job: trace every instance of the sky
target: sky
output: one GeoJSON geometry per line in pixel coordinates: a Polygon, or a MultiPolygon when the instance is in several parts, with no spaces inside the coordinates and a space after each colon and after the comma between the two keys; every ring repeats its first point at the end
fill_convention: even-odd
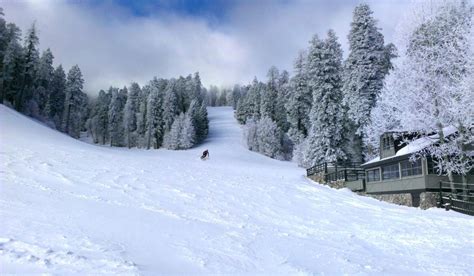
{"type": "MultiPolygon", "coordinates": [[[[335,29],[346,56],[348,51],[347,38],[354,7],[362,2],[358,0],[229,0],[157,0],[153,1],[137,0],[63,0],[0,0],[0,5],[4,10],[6,21],[16,23],[25,33],[34,21],[39,30],[40,50],[50,48],[55,56],[55,65],[60,64],[67,69],[77,63],[81,69],[85,80],[85,91],[92,95],[111,86],[121,87],[135,81],[142,85],[154,77],[170,78],[199,72],[204,85],[231,86],[236,83],[247,84],[255,77],[264,81],[268,70],[272,65],[292,73],[294,60],[300,50],[307,49],[309,41],[314,34],[324,37],[328,29],[335,29]]],[[[410,4],[411,0],[369,0],[364,2],[370,5],[387,42],[393,42],[396,28],[410,4]]]]}

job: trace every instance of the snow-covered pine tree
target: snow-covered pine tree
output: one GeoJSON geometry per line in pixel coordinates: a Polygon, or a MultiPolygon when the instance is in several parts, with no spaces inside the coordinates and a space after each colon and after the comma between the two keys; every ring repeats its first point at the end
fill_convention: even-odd
{"type": "Polygon", "coordinates": [[[204,90],[203,92],[203,89],[199,72],[195,72],[192,83],[193,85],[193,91],[194,95],[193,99],[197,99],[200,103],[203,101],[204,101],[205,95],[206,94],[204,90]]]}
{"type": "Polygon", "coordinates": [[[8,43],[6,47],[2,61],[2,70],[0,70],[1,84],[2,91],[0,92],[2,99],[2,103],[8,103],[14,106],[18,106],[19,97],[22,87],[24,68],[24,64],[23,59],[24,55],[22,46],[20,44],[21,31],[16,25],[9,23],[6,30],[7,36],[5,39],[8,43]]]}
{"type": "Polygon", "coordinates": [[[34,99],[35,87],[37,76],[37,72],[39,61],[39,52],[37,47],[39,43],[39,39],[37,35],[37,32],[35,24],[33,24],[26,34],[24,42],[23,53],[24,51],[23,60],[23,68],[21,86],[17,99],[15,103],[15,108],[19,111],[24,112],[28,115],[38,116],[39,113],[38,104],[34,99]]]}
{"type": "Polygon", "coordinates": [[[244,138],[246,143],[249,150],[258,152],[259,150],[259,146],[257,134],[257,123],[253,118],[249,118],[246,122],[244,129],[244,138]]]}
{"type": "Polygon", "coordinates": [[[195,144],[196,140],[196,132],[191,114],[191,113],[187,112],[184,116],[181,126],[178,145],[179,143],[178,149],[188,149],[190,148],[195,144]]]}
{"type": "Polygon", "coordinates": [[[198,105],[198,100],[194,99],[190,104],[188,111],[185,115],[191,118],[194,131],[193,137],[192,142],[193,140],[193,145],[202,138],[202,131],[200,128],[201,124],[201,120],[202,120],[200,112],[200,108],[198,105]]]}
{"type": "Polygon", "coordinates": [[[163,143],[164,127],[164,120],[163,113],[166,108],[164,105],[164,97],[163,93],[167,87],[167,83],[164,79],[160,79],[155,82],[151,82],[147,87],[148,93],[147,111],[146,122],[146,148],[148,149],[152,147],[156,149],[160,147],[163,143]]]}
{"type": "Polygon", "coordinates": [[[275,159],[284,160],[283,147],[282,145],[283,133],[282,131],[272,119],[268,117],[264,117],[257,122],[257,128],[256,133],[258,144],[258,152],[262,153],[262,154],[275,159]]]}
{"type": "Polygon", "coordinates": [[[182,113],[174,119],[170,130],[165,133],[163,142],[163,146],[168,149],[171,149],[176,150],[180,148],[180,135],[182,134],[182,130],[181,132],[183,121],[184,123],[185,115],[182,113]]]}
{"type": "Polygon", "coordinates": [[[65,97],[63,117],[62,124],[62,131],[75,138],[79,138],[82,125],[82,121],[84,110],[84,93],[82,92],[83,86],[84,81],[82,77],[82,74],[78,65],[74,65],[68,72],[66,86],[65,90],[66,94],[65,97]]]}
{"type": "Polygon", "coordinates": [[[266,86],[265,84],[257,80],[255,77],[249,89],[246,97],[244,103],[246,111],[245,113],[246,119],[251,117],[257,120],[260,119],[261,115],[261,105],[262,94],[265,92],[266,86]]]}
{"type": "Polygon", "coordinates": [[[301,136],[306,137],[311,126],[309,116],[312,104],[312,93],[308,86],[308,78],[306,68],[306,63],[307,55],[305,51],[300,51],[297,58],[295,61],[294,66],[295,74],[291,80],[291,86],[286,107],[288,121],[290,125],[290,129],[295,134],[291,136],[301,136]]]}
{"type": "Polygon", "coordinates": [[[47,99],[46,108],[46,115],[54,124],[57,129],[60,129],[61,125],[61,119],[63,115],[63,111],[65,106],[65,100],[66,76],[61,64],[59,65],[53,72],[51,82],[49,86],[49,91],[47,99]]]}
{"type": "MultiPolygon", "coordinates": [[[[3,67],[3,60],[5,53],[9,43],[9,41],[7,41],[7,25],[4,16],[3,8],[1,6],[0,9],[0,69],[4,68],[3,67]]],[[[1,95],[2,93],[3,95],[3,90],[1,90],[2,86],[1,80],[2,78],[1,71],[0,73],[0,91],[2,91],[1,95]]],[[[2,99],[3,101],[3,96],[2,99]]]]}
{"type": "Polygon", "coordinates": [[[238,103],[242,95],[241,92],[241,86],[237,84],[233,86],[232,93],[232,106],[235,111],[237,108],[238,103]]]}
{"type": "Polygon", "coordinates": [[[265,89],[262,92],[261,96],[260,109],[260,113],[262,117],[268,117],[275,121],[276,119],[276,106],[278,95],[278,85],[279,73],[278,69],[273,65],[269,70],[267,74],[268,81],[267,81],[265,89]]]}
{"type": "Polygon", "coordinates": [[[330,30],[327,38],[323,41],[316,36],[311,40],[311,44],[308,56],[308,87],[312,91],[313,103],[310,115],[312,125],[308,138],[308,144],[306,156],[311,162],[311,166],[323,161],[328,162],[332,162],[345,159],[343,134],[344,132],[344,110],[342,107],[342,93],[341,89],[342,85],[341,77],[342,73],[342,50],[340,45],[334,32],[330,30]]]}
{"type": "Polygon", "coordinates": [[[179,114],[178,99],[176,92],[176,81],[175,79],[171,79],[168,83],[164,93],[163,114],[164,127],[164,131],[169,131],[177,114],[179,114]]]}
{"type": "Polygon", "coordinates": [[[110,87],[108,92],[112,95],[108,111],[108,129],[110,142],[110,146],[120,147],[124,145],[124,133],[123,112],[123,108],[125,103],[121,94],[122,92],[117,88],[110,87]]]}
{"type": "Polygon", "coordinates": [[[137,146],[140,148],[146,148],[147,146],[146,132],[147,126],[146,127],[147,110],[147,106],[149,93],[150,89],[145,89],[146,86],[141,89],[139,96],[139,110],[137,116],[137,146]]]}
{"type": "Polygon", "coordinates": [[[348,36],[349,42],[349,55],[344,64],[343,87],[344,97],[344,101],[348,111],[348,116],[350,120],[349,129],[349,135],[350,141],[348,147],[352,160],[356,162],[362,161],[363,143],[362,144],[363,128],[369,123],[370,117],[370,113],[383,86],[383,80],[390,67],[390,59],[392,46],[386,47],[384,44],[384,38],[376,24],[377,22],[372,15],[373,13],[368,4],[360,4],[355,9],[353,13],[353,19],[350,32],[348,36]]]}
{"type": "Polygon", "coordinates": [[[222,88],[219,92],[218,97],[216,100],[216,106],[226,106],[227,104],[227,90],[223,89],[222,88]]]}
{"type": "Polygon", "coordinates": [[[109,139],[108,118],[108,112],[110,104],[111,98],[111,93],[107,94],[104,90],[100,90],[97,100],[95,102],[91,112],[91,116],[88,121],[87,127],[88,129],[88,133],[92,135],[93,141],[102,145],[106,144],[109,139]]]}
{"type": "Polygon", "coordinates": [[[51,91],[51,85],[53,77],[54,71],[53,62],[54,56],[49,48],[43,52],[39,60],[39,65],[38,67],[36,84],[37,86],[35,95],[35,99],[38,104],[39,109],[42,116],[45,120],[49,120],[48,115],[50,113],[47,109],[48,98],[49,98],[51,91]]]}
{"type": "Polygon", "coordinates": [[[289,75],[287,71],[283,70],[279,76],[277,84],[277,96],[275,99],[275,121],[279,128],[284,132],[288,132],[289,125],[287,117],[287,113],[285,105],[289,91],[288,82],[289,84],[289,75]]]}
{"type": "Polygon", "coordinates": [[[209,130],[209,123],[207,109],[206,104],[203,100],[197,114],[198,119],[197,120],[196,130],[197,142],[201,142],[202,141],[207,137],[209,130]]]}
{"type": "Polygon", "coordinates": [[[133,82],[130,87],[129,92],[126,103],[124,109],[124,121],[125,139],[125,143],[128,148],[137,146],[137,139],[136,135],[137,125],[137,115],[139,112],[139,97],[141,93],[140,87],[137,82],[133,82]]]}

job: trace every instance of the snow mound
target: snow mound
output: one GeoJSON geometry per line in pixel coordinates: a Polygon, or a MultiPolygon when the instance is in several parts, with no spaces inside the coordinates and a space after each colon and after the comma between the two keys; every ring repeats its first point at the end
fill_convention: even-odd
{"type": "Polygon", "coordinates": [[[273,160],[247,150],[241,143],[241,131],[230,108],[209,108],[210,132],[208,139],[201,146],[185,151],[125,149],[95,146],[72,139],[0,105],[0,273],[113,274],[228,273],[303,274],[323,273],[330,274],[378,274],[382,273],[403,274],[469,274],[473,272],[474,222],[471,217],[438,209],[423,211],[418,209],[393,205],[353,194],[346,189],[336,190],[311,182],[304,177],[305,171],[292,163],[273,160]],[[204,149],[209,149],[210,159],[204,162],[199,157],[204,149]]]}

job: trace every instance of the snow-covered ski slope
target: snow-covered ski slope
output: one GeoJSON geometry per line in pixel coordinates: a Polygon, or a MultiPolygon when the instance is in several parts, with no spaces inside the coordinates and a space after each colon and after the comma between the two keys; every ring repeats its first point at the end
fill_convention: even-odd
{"type": "Polygon", "coordinates": [[[292,163],[276,161],[246,150],[241,141],[241,131],[229,108],[210,108],[210,135],[203,145],[189,151],[144,150],[103,147],[80,142],[50,129],[0,105],[1,156],[0,201],[0,274],[37,272],[95,274],[249,273],[280,274],[311,274],[315,273],[338,274],[472,274],[474,270],[474,218],[440,209],[424,210],[398,206],[355,195],[347,190],[336,190],[308,181],[304,176],[305,171],[292,163]],[[202,162],[199,156],[206,147],[210,152],[210,159],[202,162]]]}

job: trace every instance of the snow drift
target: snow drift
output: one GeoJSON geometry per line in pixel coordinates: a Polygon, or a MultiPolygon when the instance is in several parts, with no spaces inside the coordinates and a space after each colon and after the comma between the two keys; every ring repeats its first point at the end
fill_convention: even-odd
{"type": "Polygon", "coordinates": [[[39,124],[2,105],[0,109],[0,222],[0,273],[122,273],[126,274],[211,273],[262,273],[305,274],[318,273],[353,274],[405,273],[470,274],[474,268],[474,221],[471,217],[438,209],[424,210],[394,205],[355,195],[347,190],[336,190],[308,181],[304,175],[305,171],[292,163],[273,160],[247,150],[241,143],[241,129],[236,123],[230,108],[209,108],[210,135],[203,145],[186,151],[145,150],[102,147],[83,143],[39,124]],[[199,157],[204,149],[210,149],[210,159],[202,162],[199,157]]]}

